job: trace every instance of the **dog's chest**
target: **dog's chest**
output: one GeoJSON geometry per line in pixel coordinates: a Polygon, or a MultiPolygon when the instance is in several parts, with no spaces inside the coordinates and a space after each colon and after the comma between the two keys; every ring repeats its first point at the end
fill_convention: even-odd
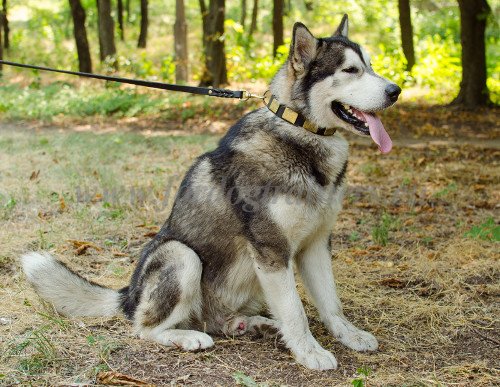
{"type": "Polygon", "coordinates": [[[312,200],[292,198],[282,195],[276,198],[269,208],[272,219],[276,223],[287,240],[290,247],[292,255],[302,248],[304,244],[318,236],[328,235],[332,230],[337,214],[341,210],[344,187],[342,186],[337,188],[335,192],[326,193],[320,197],[324,200],[312,200]]]}
{"type": "Polygon", "coordinates": [[[337,151],[332,153],[330,159],[324,161],[327,166],[329,185],[323,186],[312,176],[303,179],[303,191],[297,195],[283,194],[276,196],[269,206],[269,211],[272,219],[280,228],[292,250],[292,254],[296,253],[317,236],[323,237],[331,233],[337,215],[341,208],[345,189],[345,171],[347,159],[347,144],[332,138],[332,145],[337,151]]]}

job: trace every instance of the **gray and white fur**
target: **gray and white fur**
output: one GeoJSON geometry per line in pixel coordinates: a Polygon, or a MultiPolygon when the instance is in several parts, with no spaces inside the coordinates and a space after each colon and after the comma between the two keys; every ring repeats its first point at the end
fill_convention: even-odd
{"type": "MultiPolygon", "coordinates": [[[[46,253],[28,253],[22,257],[22,265],[28,280],[42,297],[53,304],[60,313],[69,316],[106,316],[123,312],[133,323],[136,332],[141,338],[190,351],[212,347],[214,343],[210,334],[236,335],[277,330],[298,363],[312,369],[323,370],[337,368],[337,362],[333,354],[321,347],[311,333],[294,278],[295,267],[327,328],[340,342],[357,351],[377,350],[376,337],[352,325],[343,314],[332,271],[330,243],[332,229],[341,206],[345,187],[348,152],[348,143],[338,132],[332,136],[319,136],[282,120],[265,107],[250,113],[238,121],[221,140],[217,148],[199,157],[184,178],[169,217],[159,233],[143,249],[141,258],[128,286],[120,290],[112,290],[86,280],[46,253]]],[[[335,114],[331,106],[334,101],[372,112],[388,107],[395,101],[386,90],[393,84],[373,72],[367,52],[347,38],[348,21],[346,15],[332,37],[316,39],[302,23],[295,24],[289,58],[273,79],[270,89],[279,101],[321,127],[337,127],[365,135],[335,114]]]]}

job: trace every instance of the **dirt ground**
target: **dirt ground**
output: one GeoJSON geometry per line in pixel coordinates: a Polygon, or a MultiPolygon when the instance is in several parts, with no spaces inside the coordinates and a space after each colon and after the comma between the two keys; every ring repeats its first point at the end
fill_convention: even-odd
{"type": "Polygon", "coordinates": [[[477,115],[454,122],[454,115],[443,111],[425,127],[426,112],[416,120],[406,116],[411,108],[385,118],[393,125],[401,123],[392,153],[382,156],[369,141],[353,141],[348,172],[349,187],[333,238],[333,265],[346,315],[357,325],[375,334],[381,345],[376,353],[356,353],[335,342],[321,323],[313,306],[303,296],[313,335],[338,358],[339,369],[325,372],[310,371],[296,364],[279,339],[217,337],[215,348],[190,354],[134,338],[130,323],[121,317],[68,319],[56,314],[51,306],[41,301],[26,282],[18,266],[18,256],[29,250],[48,250],[89,279],[116,288],[126,285],[142,246],[166,219],[179,179],[197,155],[215,146],[225,122],[193,136],[177,131],[156,131],[146,126],[124,131],[107,122],[49,126],[32,123],[0,123],[0,361],[0,385],[105,385],[126,383],[137,385],[349,386],[355,380],[367,386],[500,386],[500,341],[499,333],[500,275],[498,232],[500,193],[499,165],[500,146],[490,133],[498,133],[498,115],[481,120],[477,115]],[[413,126],[405,131],[406,123],[416,121],[420,132],[413,126]]]}

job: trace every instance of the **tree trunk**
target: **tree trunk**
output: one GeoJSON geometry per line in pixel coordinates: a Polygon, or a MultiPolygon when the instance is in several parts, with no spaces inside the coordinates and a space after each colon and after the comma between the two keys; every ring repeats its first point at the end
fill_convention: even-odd
{"type": "Polygon", "coordinates": [[[240,24],[244,27],[246,23],[247,9],[246,11],[247,5],[247,1],[245,0],[241,0],[241,9],[240,24]]]}
{"type": "Polygon", "coordinates": [[[98,17],[100,52],[100,57],[101,61],[105,60],[109,57],[114,57],[116,54],[116,49],[114,37],[114,22],[111,16],[111,0],[97,0],[98,10],[98,17]]]}
{"type": "Polygon", "coordinates": [[[202,39],[203,49],[205,49],[205,43],[207,39],[208,31],[208,11],[206,7],[205,0],[199,0],[200,11],[202,20],[202,39]]]}
{"type": "Polygon", "coordinates": [[[147,42],[148,27],[149,23],[148,14],[148,0],[141,0],[140,6],[141,14],[140,33],[138,41],[138,47],[141,48],[146,48],[147,42]]]}
{"type": "MultiPolygon", "coordinates": [[[[4,44],[4,48],[8,49],[10,46],[10,34],[9,36],[10,31],[8,19],[7,4],[7,0],[2,0],[2,22],[3,26],[4,38],[3,42],[4,44]]],[[[1,43],[2,42],[0,38],[0,45],[1,43]]]]}
{"type": "Polygon", "coordinates": [[[415,59],[413,39],[413,31],[411,17],[410,0],[398,0],[399,16],[402,46],[403,52],[407,61],[406,67],[407,71],[411,71],[415,63],[415,59]]]}
{"type": "Polygon", "coordinates": [[[460,90],[458,95],[452,104],[459,104],[469,108],[480,106],[486,106],[489,102],[489,96],[486,81],[487,77],[485,43],[485,33],[487,17],[491,10],[486,0],[458,0],[461,17],[462,68],[462,80],[460,86],[460,90]]]}
{"type": "Polygon", "coordinates": [[[123,4],[123,0],[117,0],[117,16],[120,33],[120,37],[123,42],[124,39],[124,24],[123,15],[124,11],[123,4]]]}
{"type": "Polygon", "coordinates": [[[125,4],[125,8],[127,16],[127,17],[126,21],[130,23],[131,20],[130,15],[130,0],[126,0],[125,4]]]}
{"type": "Polygon", "coordinates": [[[274,39],[273,44],[273,56],[276,56],[277,51],[278,47],[284,44],[283,23],[284,0],[273,0],[273,35],[274,39]]]}
{"type": "MultiPolygon", "coordinates": [[[[0,60],[3,60],[3,45],[1,44],[2,42],[2,34],[3,24],[5,19],[2,17],[0,17],[0,60]]],[[[2,75],[3,70],[3,66],[1,63],[0,65],[0,78],[2,75]]]]}
{"type": "MultiPolygon", "coordinates": [[[[224,42],[221,38],[224,33],[225,5],[225,0],[210,0],[208,10],[205,14],[204,26],[206,29],[204,33],[204,44],[205,66],[200,82],[200,86],[208,86],[219,87],[227,83],[227,74],[224,42]]],[[[200,7],[206,9],[204,2],[200,0],[200,7]]]]}
{"type": "Polygon", "coordinates": [[[74,36],[76,44],[78,56],[79,64],[79,71],[91,73],[92,69],[91,57],[85,24],[86,14],[85,16],[85,11],[82,6],[80,0],[69,0],[73,20],[74,28],[74,36]]]}
{"type": "Polygon", "coordinates": [[[249,37],[252,37],[254,32],[257,30],[257,26],[258,8],[258,1],[260,0],[254,0],[253,5],[252,11],[251,24],[249,32],[249,37]]]}
{"type": "Polygon", "coordinates": [[[176,18],[174,26],[175,63],[176,67],[175,77],[176,75],[176,83],[180,83],[187,82],[188,78],[188,54],[187,31],[187,25],[185,17],[185,11],[184,0],[176,0],[176,18]]]}

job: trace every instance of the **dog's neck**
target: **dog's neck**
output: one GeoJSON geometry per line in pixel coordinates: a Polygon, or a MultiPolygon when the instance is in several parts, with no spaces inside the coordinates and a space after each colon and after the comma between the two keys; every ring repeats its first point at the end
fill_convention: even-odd
{"type": "Polygon", "coordinates": [[[290,76],[289,62],[287,61],[280,69],[276,74],[272,80],[270,86],[270,90],[271,94],[277,98],[280,103],[298,112],[302,113],[299,108],[292,100],[292,92],[294,80],[294,76],[290,76]]]}

